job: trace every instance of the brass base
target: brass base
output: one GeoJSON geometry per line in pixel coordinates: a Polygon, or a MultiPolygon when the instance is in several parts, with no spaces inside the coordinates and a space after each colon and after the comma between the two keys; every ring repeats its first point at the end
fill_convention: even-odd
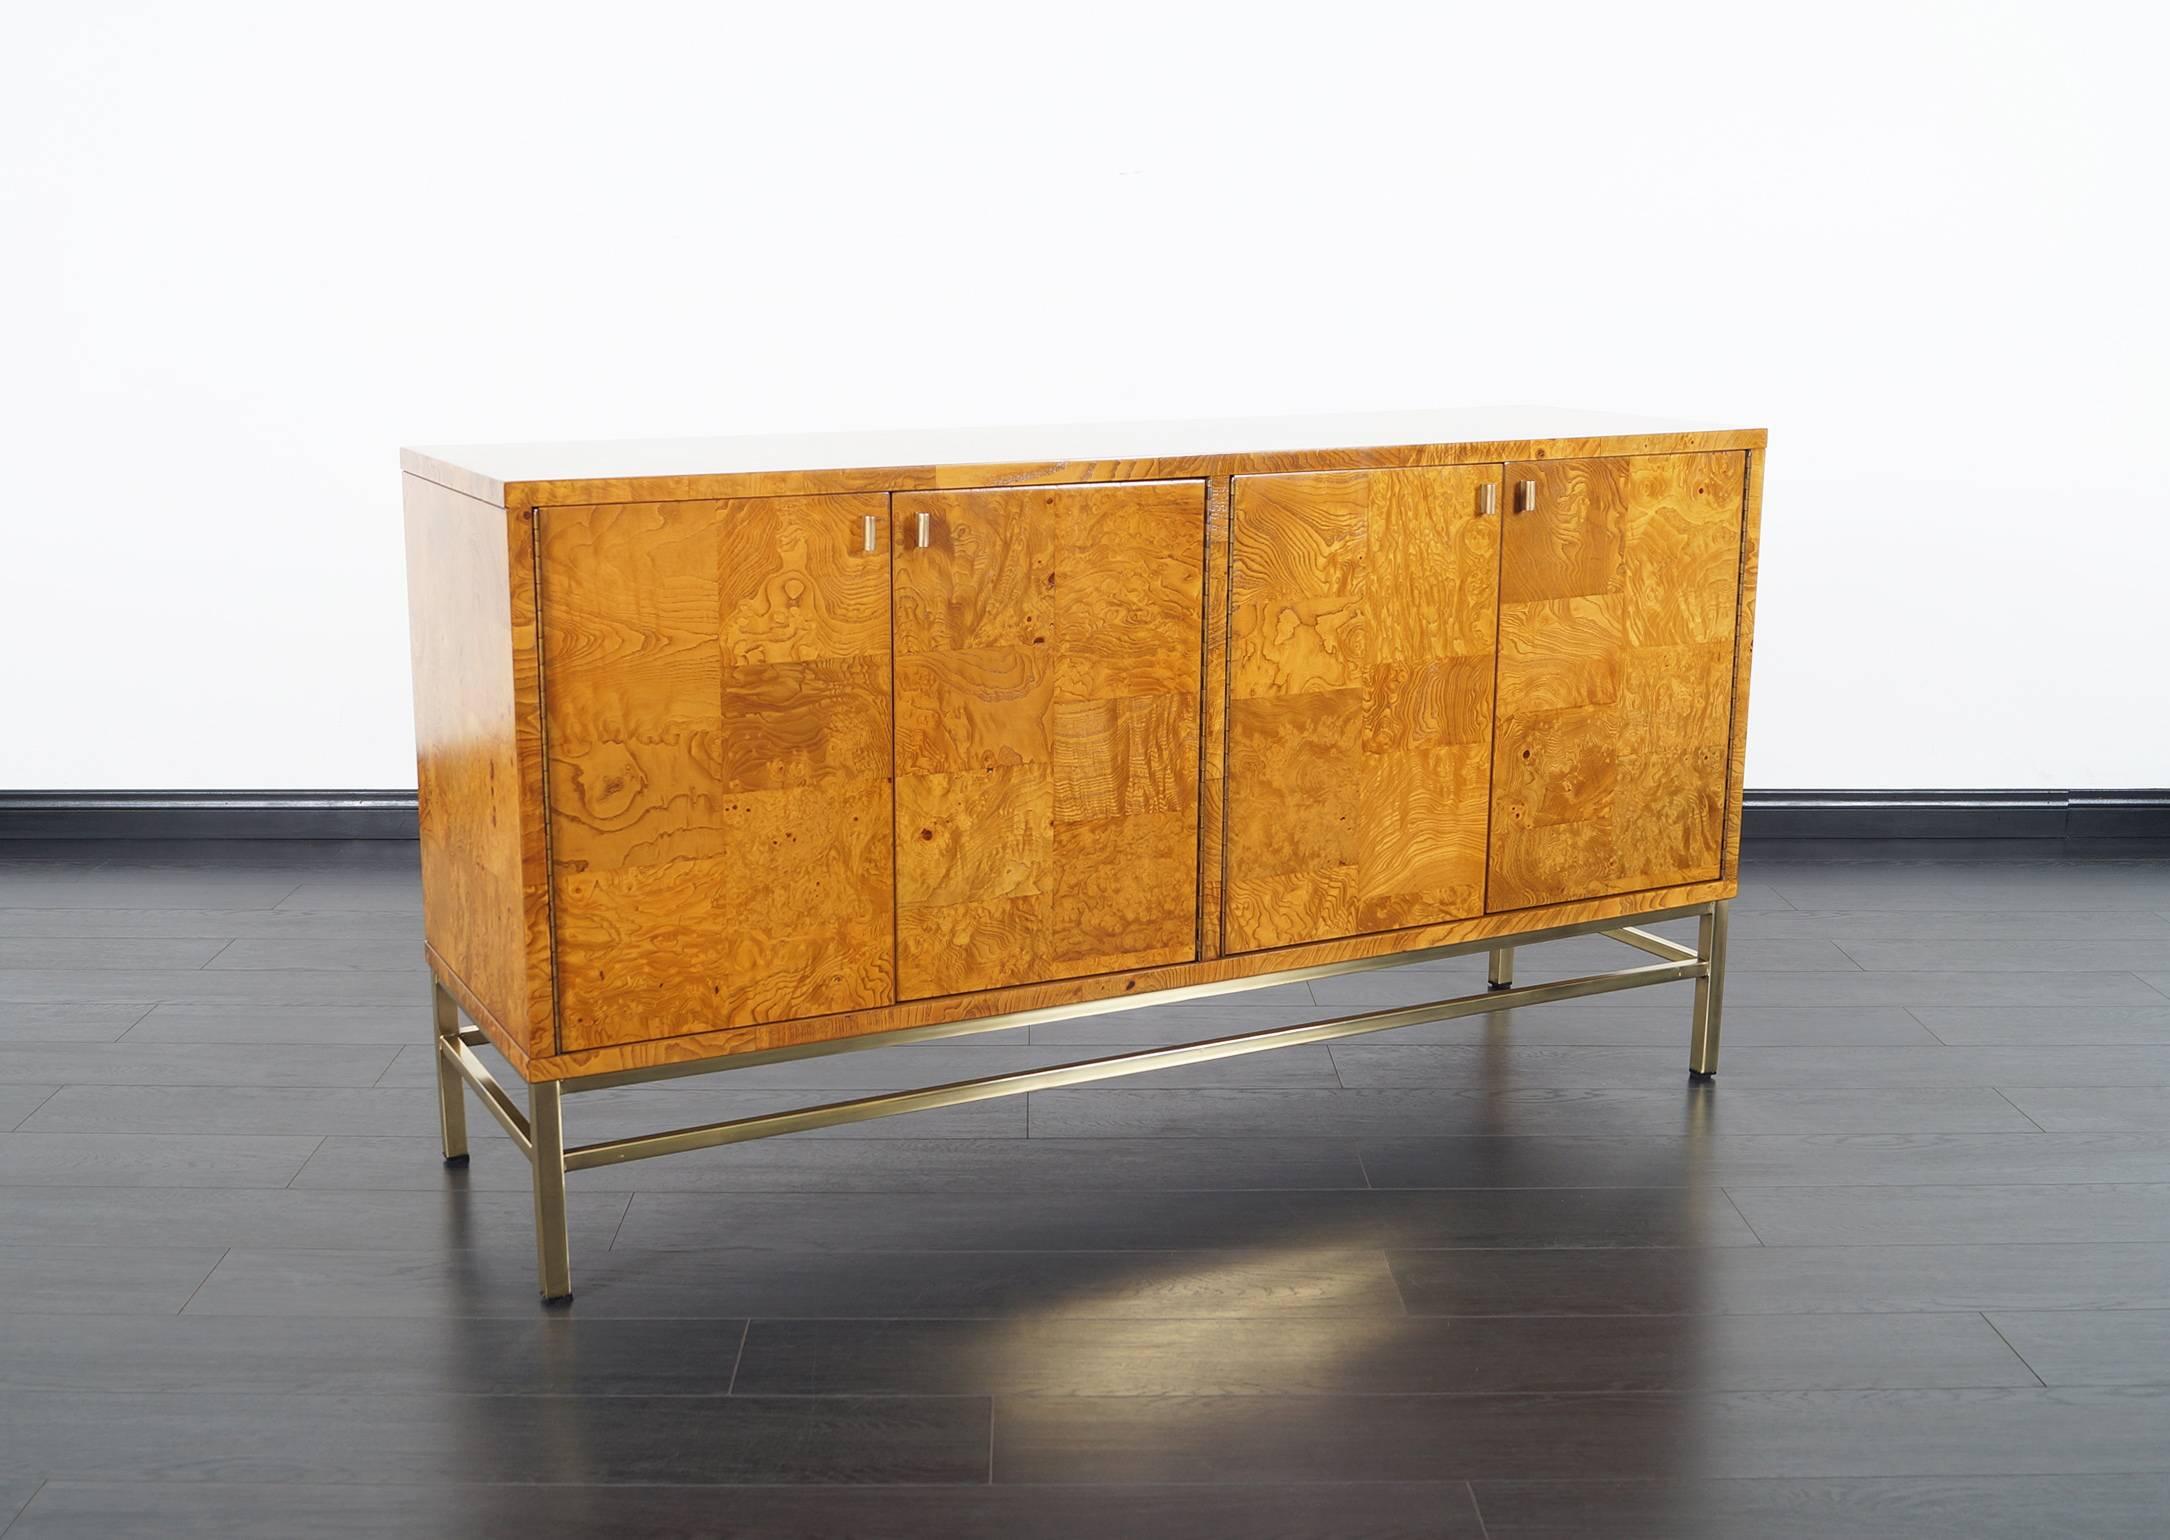
{"type": "Polygon", "coordinates": [[[448,1164],[464,1161],[467,1153],[463,1080],[507,1132],[533,1167],[539,1284],[546,1302],[571,1298],[564,1181],[568,1171],[1078,1084],[1304,1043],[1325,1042],[1424,1023],[1684,980],[1696,983],[1691,1022],[1690,1079],[1706,1083],[1716,1072],[1729,900],[1636,915],[1643,921],[1698,915],[1698,942],[1694,949],[1611,919],[1518,934],[1509,945],[1490,939],[1171,989],[702,1060],[532,1083],[525,1114],[474,1051],[488,1041],[478,1028],[461,1028],[456,1003],[440,982],[432,984],[443,1151],[448,1164]],[[872,1096],[569,1147],[564,1142],[562,1102],[566,1095],[624,1085],[1010,1028],[1478,952],[1490,952],[1487,991],[1414,1005],[872,1096]],[[1511,983],[1515,946],[1595,932],[1662,959],[1654,964],[1527,986],[1511,983]]]}

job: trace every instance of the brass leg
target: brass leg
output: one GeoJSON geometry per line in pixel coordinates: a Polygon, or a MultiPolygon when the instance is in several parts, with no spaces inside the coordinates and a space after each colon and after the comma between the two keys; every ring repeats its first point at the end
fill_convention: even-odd
{"type": "Polygon", "coordinates": [[[1699,960],[1708,965],[1708,975],[1695,981],[1690,1064],[1690,1082],[1706,1082],[1714,1078],[1720,1043],[1723,986],[1729,925],[1730,900],[1718,900],[1700,920],[1697,949],[1699,960]]]}
{"type": "Polygon", "coordinates": [[[443,1051],[444,1041],[456,1038],[459,1031],[458,1007],[452,996],[433,978],[432,989],[436,1083],[438,1090],[442,1154],[447,1164],[464,1164],[468,1158],[464,1082],[443,1051]]]}
{"type": "Polygon", "coordinates": [[[572,1295],[566,1215],[566,1174],[562,1114],[562,1087],[555,1081],[537,1081],[530,1085],[530,1118],[539,1288],[545,1303],[568,1299],[572,1295]]]}
{"type": "Polygon", "coordinates": [[[1513,987],[1515,947],[1511,946],[1492,947],[1489,954],[1488,987],[1493,990],[1503,990],[1513,987]]]}

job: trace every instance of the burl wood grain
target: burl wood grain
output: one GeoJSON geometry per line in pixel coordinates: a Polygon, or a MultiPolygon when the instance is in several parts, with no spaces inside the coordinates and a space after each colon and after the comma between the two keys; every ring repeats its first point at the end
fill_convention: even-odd
{"type": "Polygon", "coordinates": [[[1222,477],[1207,484],[1206,571],[1200,791],[1200,852],[1199,957],[1215,958],[1226,950],[1222,927],[1225,908],[1226,856],[1226,789],[1229,687],[1230,584],[1233,576],[1231,534],[1232,479],[1222,477]]]}
{"type": "Polygon", "coordinates": [[[471,1016],[515,1056],[555,1052],[536,650],[534,560],[531,515],[492,506],[409,475],[404,490],[425,928],[434,967],[445,974],[471,1016]]]}
{"type": "Polygon", "coordinates": [[[1496,911],[1714,879],[1719,875],[1726,824],[1746,456],[1737,453],[1639,456],[1510,464],[1507,479],[1537,482],[1536,508],[1507,516],[1501,559],[1497,708],[1488,907],[1496,911]]]}
{"type": "MultiPolygon", "coordinates": [[[[447,488],[435,463],[412,463],[408,507],[428,951],[432,968],[522,1072],[546,1079],[1100,998],[1730,896],[1738,827],[1763,434],[1754,431],[1094,462],[802,472],[447,488]],[[1429,913],[1427,831],[1467,817],[1457,781],[1426,769],[1366,807],[1363,778],[1331,773],[1333,759],[1401,754],[1486,710],[1474,626],[1427,634],[1464,601],[1459,592],[1374,618],[1340,567],[1389,551],[1395,572],[1425,570],[1422,517],[1357,542],[1330,534],[1345,506],[1303,506],[1286,630],[1261,631],[1237,586],[1234,474],[1460,466],[1481,478],[1501,460],[1545,487],[1537,514],[1505,557],[1498,740],[1532,756],[1497,766],[1499,805],[1526,821],[1497,831],[1491,912],[1236,954],[1239,899],[1212,886],[1251,853],[1337,847],[1314,804],[1379,814],[1377,909],[1429,913]],[[936,562],[907,577],[908,699],[889,713],[890,526],[865,554],[863,518],[895,508],[909,534],[917,499],[1122,496],[1148,474],[1211,478],[1179,504],[1189,576],[1207,575],[1187,654],[1124,646],[1131,631],[1154,637],[1152,589],[1117,575],[1098,606],[1122,622],[1021,640],[1017,623],[1061,615],[1029,587],[1064,550],[965,540],[936,517],[936,562]],[[948,912],[963,958],[943,984],[965,991],[903,1000],[890,985],[892,861],[948,912]],[[1241,714],[1229,694],[1253,703],[1244,762],[1275,778],[1286,822],[1244,813],[1242,767],[1224,781],[1241,714]],[[918,863],[893,850],[894,815],[931,809],[952,818],[918,863]],[[1362,669],[1378,636],[1399,637],[1435,667],[1380,682],[1362,669]],[[552,940],[557,932],[578,1017],[561,1043],[555,1030],[552,940]],[[538,547],[552,555],[548,692],[538,657],[538,547]],[[652,498],[729,489],[780,495],[662,506],[652,498]],[[1046,890],[1065,880],[1084,896],[1059,924],[1046,890]],[[920,781],[892,797],[886,780],[900,754],[920,781]],[[1160,765],[1192,758],[1188,803],[1160,765]],[[1160,866],[1184,868],[1183,882],[1137,884],[1160,866]],[[1198,887],[1215,912],[1173,915],[1198,887]],[[1355,690],[1362,708],[1297,698],[1355,690]],[[1682,491],[1683,465],[1709,472],[1682,491]]],[[[1346,884],[1294,875],[1293,911],[1362,912],[1346,884]]]]}
{"type": "Polygon", "coordinates": [[[1423,924],[1482,912],[1500,518],[1479,512],[1482,489],[1498,481],[1497,465],[1235,478],[1225,946],[1235,952],[1423,924]]]}
{"type": "MultiPolygon", "coordinates": [[[[1721,880],[1654,892],[1612,896],[1517,912],[1488,915],[1221,958],[1169,964],[1000,988],[982,993],[938,996],[872,1009],[636,1043],[616,1044],[534,1062],[535,1078],[557,1079],[842,1039],[901,1028],[974,1019],[1005,1012],[1066,1007],[1089,1001],[1150,996],[1154,991],[1211,981],[1255,976],[1303,966],[1514,936],[1545,927],[1636,916],[1735,896],[1737,883],[1721,880]]],[[[1445,982],[1439,994],[1458,992],[1459,983],[1445,982]]]]}
{"type": "Polygon", "coordinates": [[[1197,955],[1199,719],[1204,513],[1202,482],[919,493],[895,498],[896,930],[898,998],[911,999],[1188,959],[1197,955]],[[916,544],[920,514],[929,516],[930,545],[916,544]]]}
{"type": "Polygon", "coordinates": [[[886,497],[859,495],[545,509],[540,540],[551,833],[561,1037],[567,1050],[873,1006],[892,1000],[890,606],[886,497]],[[864,550],[864,520],[874,515],[881,533],[874,552],[864,550]]]}

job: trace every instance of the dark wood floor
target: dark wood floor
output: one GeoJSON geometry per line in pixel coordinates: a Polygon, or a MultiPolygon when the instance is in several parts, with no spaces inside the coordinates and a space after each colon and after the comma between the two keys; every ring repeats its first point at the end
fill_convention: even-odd
{"type": "MultiPolygon", "coordinates": [[[[472,1168],[448,1173],[437,1160],[412,847],[0,845],[0,1528],[9,1540],[151,1536],[1335,1537],[2160,1535],[2170,1504],[2170,858],[2055,846],[1753,847],[1739,904],[1720,1082],[1687,1087],[1685,991],[1642,991],[574,1176],[574,1305],[537,1308],[524,1165],[479,1114],[472,1168]]],[[[1086,1045],[1174,1040],[1462,991],[1482,977],[1470,963],[1340,978],[1209,1003],[571,1100],[574,1140],[1077,1056],[1086,1045]]],[[[1636,954],[1594,938],[1524,952],[1524,978],[1633,962],[1636,954]]]]}

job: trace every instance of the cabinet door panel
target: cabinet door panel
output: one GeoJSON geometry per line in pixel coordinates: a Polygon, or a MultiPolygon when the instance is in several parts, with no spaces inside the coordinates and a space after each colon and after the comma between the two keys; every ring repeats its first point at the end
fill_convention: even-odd
{"type": "Polygon", "coordinates": [[[1710,879],[1719,875],[1734,671],[1734,636],[1746,456],[1729,454],[1624,457],[1511,465],[1508,480],[1536,482],[1536,507],[1507,518],[1501,564],[1497,733],[1488,907],[1495,911],[1710,879]]]}
{"type": "Polygon", "coordinates": [[[897,967],[900,998],[916,998],[1191,959],[1196,956],[1198,757],[1204,514],[1203,483],[1181,482],[916,493],[895,498],[897,967]],[[924,514],[930,544],[917,545],[924,514]]]}
{"type": "Polygon", "coordinates": [[[1500,520],[1479,510],[1487,493],[1496,500],[1499,466],[1242,476],[1235,480],[1226,941],[1235,952],[1422,924],[1482,912],[1500,520]]]}
{"type": "Polygon", "coordinates": [[[861,495],[546,509],[541,520],[542,622],[561,1045],[567,1050],[890,1003],[892,991],[890,577],[885,496],[861,495]],[[877,518],[877,550],[865,550],[866,517],[877,518]]]}

